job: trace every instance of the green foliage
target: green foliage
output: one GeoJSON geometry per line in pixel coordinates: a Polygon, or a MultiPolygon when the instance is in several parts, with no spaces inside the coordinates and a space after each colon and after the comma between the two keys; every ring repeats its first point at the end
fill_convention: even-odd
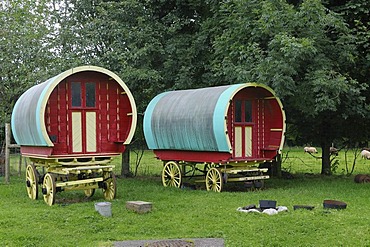
{"type": "Polygon", "coordinates": [[[47,79],[49,65],[52,59],[48,35],[50,34],[52,27],[50,21],[50,15],[47,5],[47,1],[16,0],[12,1],[7,1],[0,3],[0,66],[1,70],[0,81],[0,144],[4,138],[4,123],[10,122],[11,111],[18,97],[28,88],[37,83],[47,79]]]}
{"type": "MultiPolygon", "coordinates": [[[[270,85],[282,99],[288,117],[287,122],[295,125],[303,140],[321,145],[325,149],[329,148],[330,143],[346,134],[349,139],[354,136],[350,133],[343,130],[343,121],[360,116],[365,120],[369,114],[364,95],[369,85],[351,76],[357,55],[355,38],[341,16],[322,5],[321,1],[315,0],[307,0],[295,5],[282,1],[229,1],[221,3],[221,10],[216,17],[223,26],[223,31],[218,34],[215,39],[215,58],[213,64],[213,69],[220,79],[231,83],[235,82],[254,81],[270,85]]],[[[329,159],[328,152],[324,152],[323,168],[329,165],[329,159]]]]}

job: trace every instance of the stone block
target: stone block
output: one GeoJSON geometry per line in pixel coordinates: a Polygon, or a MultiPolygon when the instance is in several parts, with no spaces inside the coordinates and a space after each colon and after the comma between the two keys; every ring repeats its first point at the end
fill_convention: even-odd
{"type": "Polygon", "coordinates": [[[152,209],[152,204],[151,202],[139,201],[127,201],[126,204],[126,208],[130,210],[134,211],[138,213],[146,213],[151,211],[152,209]]]}

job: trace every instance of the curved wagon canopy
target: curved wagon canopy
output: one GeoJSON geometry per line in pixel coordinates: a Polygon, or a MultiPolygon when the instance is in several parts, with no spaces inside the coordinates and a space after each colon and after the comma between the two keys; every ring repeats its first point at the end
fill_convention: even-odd
{"type": "Polygon", "coordinates": [[[21,147],[22,154],[27,156],[44,157],[73,156],[93,156],[122,153],[124,149],[124,144],[130,143],[136,127],[137,115],[135,101],[130,91],[123,81],[114,73],[104,68],[93,66],[81,66],[66,71],[44,82],[34,86],[21,95],[14,107],[12,115],[12,129],[15,140],[21,147]]]}
{"type": "Polygon", "coordinates": [[[271,88],[261,84],[253,83],[232,85],[188,90],[166,92],[158,95],[149,103],[144,116],[144,132],[148,147],[154,151],[158,158],[165,160],[182,160],[198,162],[205,161],[218,162],[244,160],[249,161],[272,160],[282,148],[284,142],[285,124],[285,114],[281,103],[271,88]]]}

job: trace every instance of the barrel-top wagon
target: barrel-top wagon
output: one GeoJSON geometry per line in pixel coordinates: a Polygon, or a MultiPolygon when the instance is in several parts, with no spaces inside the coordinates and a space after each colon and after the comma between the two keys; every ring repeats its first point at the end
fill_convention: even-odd
{"type": "Polygon", "coordinates": [[[14,106],[11,123],[14,139],[21,147],[21,154],[32,161],[26,168],[26,185],[28,196],[32,199],[37,199],[39,184],[41,185],[43,198],[48,205],[55,204],[55,196],[57,192],[71,190],[84,190],[86,196],[91,197],[97,188],[102,188],[105,199],[110,200],[116,197],[116,182],[113,167],[110,163],[113,157],[125,151],[125,145],[130,143],[136,129],[137,115],[135,101],[130,91],[123,81],[114,73],[104,68],[93,66],[81,66],[66,71],[44,82],[32,87],[22,94],[14,106]]]}
{"type": "Polygon", "coordinates": [[[255,83],[241,84],[166,92],[158,95],[149,103],[144,116],[144,133],[148,147],[152,149],[157,158],[163,161],[162,182],[164,186],[181,187],[185,180],[196,177],[196,182],[205,182],[206,189],[219,192],[224,188],[224,183],[242,181],[256,188],[262,188],[264,179],[269,179],[266,168],[259,168],[259,163],[272,162],[281,151],[284,143],[285,126],[285,114],[281,102],[270,87],[255,83]]]}

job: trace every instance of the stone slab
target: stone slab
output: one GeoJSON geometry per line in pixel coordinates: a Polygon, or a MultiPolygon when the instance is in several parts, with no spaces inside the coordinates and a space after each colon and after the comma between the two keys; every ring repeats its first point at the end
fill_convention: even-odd
{"type": "Polygon", "coordinates": [[[130,210],[134,211],[138,213],[146,213],[151,211],[152,209],[152,204],[151,202],[139,201],[127,201],[126,204],[126,208],[130,210]]]}

